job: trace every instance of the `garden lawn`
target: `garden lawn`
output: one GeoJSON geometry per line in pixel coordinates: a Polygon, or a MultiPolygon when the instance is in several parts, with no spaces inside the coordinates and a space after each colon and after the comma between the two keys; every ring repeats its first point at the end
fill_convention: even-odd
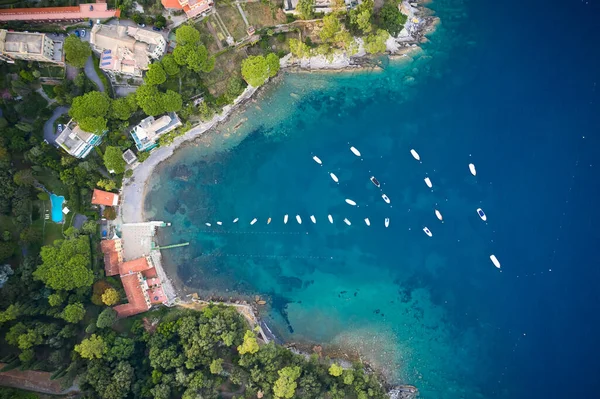
{"type": "Polygon", "coordinates": [[[229,32],[237,42],[247,36],[246,26],[236,6],[234,5],[225,5],[219,6],[217,3],[216,8],[218,13],[229,32]]]}
{"type": "Polygon", "coordinates": [[[245,3],[242,5],[249,23],[257,29],[273,26],[286,23],[286,15],[280,6],[276,5],[273,3],[265,4],[261,2],[254,2],[252,3],[245,3]]]}

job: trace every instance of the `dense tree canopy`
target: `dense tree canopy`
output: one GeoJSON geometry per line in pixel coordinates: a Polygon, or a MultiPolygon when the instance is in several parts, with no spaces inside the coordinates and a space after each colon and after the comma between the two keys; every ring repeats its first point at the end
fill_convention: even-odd
{"type": "Polygon", "coordinates": [[[106,129],[107,120],[106,118],[108,114],[110,106],[110,98],[104,93],[93,91],[74,98],[68,114],[76,120],[79,124],[80,128],[86,131],[94,133],[100,133],[106,129]]]}
{"type": "Polygon", "coordinates": [[[104,292],[101,297],[104,304],[108,306],[112,306],[118,303],[120,299],[119,294],[114,288],[109,288],[104,291],[104,292]]]}
{"type": "Polygon", "coordinates": [[[84,305],[78,302],[76,303],[70,304],[65,307],[61,315],[61,318],[70,323],[77,323],[82,320],[85,315],[86,311],[84,305]]]}
{"type": "Polygon", "coordinates": [[[109,111],[109,116],[111,119],[128,120],[135,111],[137,111],[138,107],[134,92],[126,97],[119,98],[111,101],[109,111]]]}
{"type": "Polygon", "coordinates": [[[389,32],[393,36],[397,36],[403,28],[407,20],[407,16],[401,13],[398,7],[397,1],[392,0],[388,0],[384,5],[379,11],[377,15],[378,25],[383,29],[389,32]]]}
{"type": "Polygon", "coordinates": [[[102,337],[95,334],[92,334],[89,338],[85,338],[81,343],[75,346],[74,350],[79,353],[82,358],[87,359],[99,359],[103,357],[107,349],[104,341],[102,337]]]}
{"type": "Polygon", "coordinates": [[[69,35],[65,40],[63,50],[64,48],[66,62],[71,65],[77,68],[82,68],[85,64],[87,60],[91,55],[91,48],[88,42],[81,41],[80,39],[73,35],[69,35]]]}
{"type": "Polygon", "coordinates": [[[161,84],[165,82],[167,78],[166,72],[165,71],[160,63],[154,63],[149,65],[149,69],[146,73],[144,80],[146,84],[153,85],[157,85],[161,84]]]}
{"type": "Polygon", "coordinates": [[[302,19],[310,19],[314,17],[314,12],[315,0],[299,0],[297,4],[296,9],[302,19]]]}
{"type": "Polygon", "coordinates": [[[176,31],[176,41],[177,45],[196,45],[200,40],[200,35],[199,31],[192,26],[188,25],[184,25],[179,27],[176,31]]]}
{"type": "Polygon", "coordinates": [[[53,245],[42,247],[40,255],[43,262],[33,274],[35,278],[42,281],[49,287],[56,290],[72,290],[77,288],[91,286],[93,282],[93,273],[90,267],[90,250],[89,239],[86,235],[64,240],[57,240],[53,245]]]}
{"type": "Polygon", "coordinates": [[[310,48],[308,45],[301,41],[297,39],[290,39],[289,42],[290,52],[295,56],[299,58],[302,58],[310,56],[310,48]]]}
{"type": "Polygon", "coordinates": [[[120,148],[112,146],[108,146],[105,151],[103,160],[107,170],[111,171],[117,174],[121,174],[125,171],[126,163],[122,156],[122,151],[120,148]]]}
{"type": "Polygon", "coordinates": [[[369,34],[372,30],[372,24],[374,4],[374,0],[363,0],[359,5],[349,12],[350,20],[351,25],[360,32],[364,34],[369,34]]]}
{"type": "Polygon", "coordinates": [[[165,72],[170,76],[175,76],[175,75],[179,74],[180,70],[179,64],[175,61],[174,56],[171,54],[166,54],[161,61],[161,64],[165,72]]]}
{"type": "Polygon", "coordinates": [[[269,77],[275,76],[279,70],[279,58],[274,54],[270,53],[266,57],[260,56],[250,56],[243,60],[241,72],[247,83],[254,87],[258,87],[265,83],[269,77]]]}
{"type": "Polygon", "coordinates": [[[386,42],[389,37],[389,33],[384,30],[380,29],[374,34],[372,34],[366,37],[364,43],[365,51],[370,54],[382,53],[386,51],[386,42]]]}
{"type": "Polygon", "coordinates": [[[116,321],[117,315],[116,311],[111,308],[105,308],[99,315],[96,324],[98,328],[104,328],[111,327],[114,323],[116,321]]]}

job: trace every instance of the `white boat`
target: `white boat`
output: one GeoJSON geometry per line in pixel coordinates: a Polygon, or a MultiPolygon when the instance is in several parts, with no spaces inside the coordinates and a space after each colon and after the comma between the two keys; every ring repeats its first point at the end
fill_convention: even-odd
{"type": "Polygon", "coordinates": [[[271,218],[270,216],[267,221],[267,224],[270,224],[272,219],[271,218]]]}
{"type": "Polygon", "coordinates": [[[328,215],[328,218],[329,222],[333,224],[333,219],[332,215],[328,215]]]}
{"type": "Polygon", "coordinates": [[[483,210],[480,208],[478,208],[477,211],[478,214],[483,221],[486,221],[487,219],[487,217],[483,210]]]}
{"type": "Polygon", "coordinates": [[[235,218],[233,221],[233,223],[237,223],[239,220],[239,218],[235,218]]]}
{"type": "Polygon", "coordinates": [[[296,215],[296,219],[298,224],[302,224],[302,220],[300,216],[301,215],[296,215]]]}
{"type": "Polygon", "coordinates": [[[386,228],[389,227],[390,221],[390,219],[389,218],[385,218],[384,223],[384,224],[386,228]]]}
{"type": "Polygon", "coordinates": [[[469,169],[472,175],[475,176],[476,176],[476,169],[474,164],[472,163],[469,164],[469,169]]]}
{"type": "Polygon", "coordinates": [[[217,221],[217,225],[221,226],[222,224],[222,222],[221,221],[217,221]]]}
{"type": "Polygon", "coordinates": [[[441,214],[439,210],[436,209],[435,212],[436,217],[441,221],[443,220],[442,214],[441,214]]]}
{"type": "Polygon", "coordinates": [[[432,234],[430,230],[426,227],[424,227],[423,230],[429,237],[432,237],[432,234]]]}
{"type": "Polygon", "coordinates": [[[373,175],[372,177],[371,175],[370,180],[375,186],[379,188],[380,187],[380,183],[373,175]]]}
{"type": "Polygon", "coordinates": [[[349,204],[349,205],[356,206],[356,202],[352,200],[348,199],[345,199],[345,202],[349,204]]]}
{"type": "Polygon", "coordinates": [[[311,215],[310,218],[312,222],[316,224],[316,219],[314,215],[311,215]]]}
{"type": "Polygon", "coordinates": [[[388,204],[390,204],[391,200],[390,202],[389,196],[388,198],[386,194],[382,194],[382,197],[384,201],[388,204]]]}
{"type": "Polygon", "coordinates": [[[205,223],[206,226],[211,227],[211,223],[205,223]]]}
{"type": "Polygon", "coordinates": [[[432,188],[432,184],[430,178],[428,177],[424,179],[425,184],[430,188],[432,188]]]}
{"type": "Polygon", "coordinates": [[[370,226],[370,222],[369,218],[365,218],[364,220],[367,226],[370,226]]]}
{"type": "Polygon", "coordinates": [[[344,218],[344,222],[348,225],[351,225],[351,222],[346,218],[344,218]]]}
{"type": "Polygon", "coordinates": [[[496,256],[492,254],[491,256],[490,254],[490,259],[496,268],[501,268],[501,265],[496,256]]]}
{"type": "Polygon", "coordinates": [[[257,221],[257,220],[255,217],[250,223],[250,225],[252,225],[256,223],[257,221]]]}
{"type": "Polygon", "coordinates": [[[354,154],[355,155],[359,157],[361,156],[361,154],[355,147],[351,146],[350,149],[354,154]]]}
{"type": "Polygon", "coordinates": [[[284,224],[287,224],[288,220],[288,214],[284,215],[284,224]]]}
{"type": "Polygon", "coordinates": [[[317,163],[321,165],[322,165],[322,162],[319,157],[315,156],[313,156],[313,160],[317,163]]]}
{"type": "Polygon", "coordinates": [[[330,175],[333,181],[337,183],[339,182],[339,180],[337,176],[333,173],[330,173],[330,175]]]}
{"type": "Polygon", "coordinates": [[[417,152],[416,150],[412,149],[410,151],[412,155],[415,159],[420,161],[420,156],[417,152]]]}

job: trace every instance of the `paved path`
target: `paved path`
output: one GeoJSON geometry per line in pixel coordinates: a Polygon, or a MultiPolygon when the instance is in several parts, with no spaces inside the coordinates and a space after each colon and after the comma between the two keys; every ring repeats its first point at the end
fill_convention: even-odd
{"type": "Polygon", "coordinates": [[[250,25],[243,10],[240,5],[240,3],[236,1],[236,5],[244,21],[246,26],[249,27],[250,25]]]}
{"type": "Polygon", "coordinates": [[[105,92],[105,89],[103,84],[94,67],[94,61],[92,56],[90,56],[87,60],[84,69],[86,76],[96,84],[100,92],[105,92]]]}
{"type": "Polygon", "coordinates": [[[59,106],[54,110],[52,115],[50,119],[44,124],[43,132],[44,130],[44,139],[50,144],[55,146],[55,140],[57,136],[56,132],[54,128],[54,122],[62,115],[66,113],[70,108],[66,106],[59,106]]]}
{"type": "Polygon", "coordinates": [[[43,89],[44,88],[40,88],[35,91],[42,96],[48,103],[49,105],[55,102],[56,101],[55,99],[51,99],[46,93],[43,89]]]}

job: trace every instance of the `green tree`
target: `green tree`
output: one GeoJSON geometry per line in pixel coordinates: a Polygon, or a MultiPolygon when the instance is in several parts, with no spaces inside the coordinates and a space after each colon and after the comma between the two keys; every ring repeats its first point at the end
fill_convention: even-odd
{"type": "Polygon", "coordinates": [[[94,133],[106,130],[106,119],[110,106],[110,98],[104,93],[96,91],[86,93],[82,96],[74,98],[68,114],[75,119],[83,130],[94,133]]]}
{"type": "Polygon", "coordinates": [[[361,31],[365,34],[369,33],[373,30],[372,24],[374,4],[374,0],[365,0],[355,8],[349,12],[350,18],[350,24],[355,28],[361,31]]]}
{"type": "Polygon", "coordinates": [[[161,94],[161,101],[164,108],[164,112],[176,112],[180,111],[183,105],[182,98],[180,94],[176,92],[171,90],[167,90],[166,93],[161,94]]]}
{"type": "Polygon", "coordinates": [[[222,368],[223,360],[223,359],[218,358],[220,359],[215,359],[211,362],[210,367],[210,372],[213,374],[219,374],[223,372],[223,366],[222,368]]]}
{"type": "Polygon", "coordinates": [[[66,62],[71,65],[77,68],[82,68],[85,64],[87,60],[91,55],[91,48],[88,42],[81,41],[81,40],[73,35],[71,35],[66,38],[63,48],[65,53],[66,62]]]}
{"type": "Polygon", "coordinates": [[[335,377],[341,376],[343,372],[343,368],[339,365],[335,363],[334,363],[330,366],[329,370],[329,374],[335,377]]]}
{"type": "Polygon", "coordinates": [[[161,64],[163,68],[167,75],[172,76],[179,74],[180,70],[180,68],[178,64],[175,60],[173,55],[171,54],[166,54],[161,61],[161,64]]]}
{"type": "Polygon", "coordinates": [[[105,190],[110,191],[115,190],[117,187],[117,185],[115,181],[107,179],[101,179],[95,184],[99,187],[105,190]]]}
{"type": "Polygon", "coordinates": [[[365,51],[370,54],[382,53],[386,51],[386,42],[389,37],[389,33],[384,30],[380,29],[374,34],[369,35],[365,38],[364,45],[365,51]]]}
{"type": "Polygon", "coordinates": [[[303,58],[311,56],[310,55],[310,48],[308,45],[301,41],[297,39],[290,39],[289,42],[290,52],[295,56],[299,58],[303,58]]]}
{"type": "Polygon", "coordinates": [[[342,26],[338,18],[335,14],[327,14],[323,19],[323,25],[321,31],[319,32],[319,36],[323,42],[332,42],[338,33],[342,31],[342,26]]]}
{"type": "Polygon", "coordinates": [[[128,120],[131,116],[138,108],[135,99],[135,95],[130,95],[123,98],[119,98],[111,101],[109,113],[109,118],[111,119],[128,120]]]}
{"type": "Polygon", "coordinates": [[[82,320],[86,312],[85,308],[82,303],[77,302],[77,303],[70,304],[66,306],[60,316],[62,318],[66,321],[70,323],[77,323],[82,320]]]}
{"type": "Polygon", "coordinates": [[[16,247],[15,243],[11,242],[0,242],[0,262],[1,262],[11,257],[14,253],[16,249],[16,247]]]}
{"type": "Polygon", "coordinates": [[[82,228],[82,232],[85,234],[94,234],[97,232],[98,226],[97,222],[94,220],[87,220],[83,223],[82,228]]]}
{"type": "Polygon", "coordinates": [[[177,45],[189,45],[187,44],[193,45],[197,44],[200,40],[200,35],[199,31],[192,26],[188,25],[183,25],[176,30],[176,41],[177,45]]]}
{"type": "Polygon", "coordinates": [[[164,83],[166,80],[167,76],[165,71],[160,63],[154,63],[149,65],[149,69],[146,73],[144,81],[146,84],[153,85],[158,85],[164,83]]]}
{"type": "Polygon", "coordinates": [[[56,290],[72,290],[78,288],[91,286],[93,282],[93,273],[90,268],[91,262],[91,254],[88,236],[80,236],[80,237],[64,240],[57,240],[53,245],[42,247],[40,254],[43,263],[33,273],[34,278],[43,282],[49,287],[56,290]]]}
{"type": "Polygon", "coordinates": [[[104,292],[101,297],[104,304],[108,306],[112,306],[119,302],[120,299],[119,294],[114,288],[109,288],[104,291],[104,292]]]}
{"type": "Polygon", "coordinates": [[[306,20],[314,17],[314,12],[315,0],[299,0],[296,9],[298,12],[301,18],[306,20]]]}
{"type": "Polygon", "coordinates": [[[79,353],[82,358],[87,359],[101,359],[105,353],[107,349],[104,341],[101,336],[97,336],[96,334],[92,334],[89,338],[84,339],[80,344],[75,345],[74,350],[79,353]]]}
{"type": "Polygon", "coordinates": [[[247,83],[254,87],[258,87],[265,83],[270,75],[269,70],[269,65],[264,57],[259,55],[260,56],[250,56],[242,61],[241,73],[247,83]]]}
{"type": "Polygon", "coordinates": [[[64,301],[64,296],[59,293],[54,293],[49,295],[48,300],[49,304],[53,307],[58,306],[64,301]]]}
{"type": "Polygon", "coordinates": [[[107,206],[104,211],[103,213],[103,217],[109,220],[115,220],[117,215],[116,214],[116,210],[112,207],[107,206]]]}
{"type": "Polygon", "coordinates": [[[23,243],[27,244],[31,244],[40,243],[42,240],[42,233],[39,228],[38,228],[30,226],[22,230],[20,234],[20,241],[23,243]]]}
{"type": "Polygon", "coordinates": [[[244,339],[242,345],[237,347],[238,352],[242,355],[248,353],[253,354],[259,351],[259,346],[255,335],[252,331],[248,330],[245,332],[244,339]]]}
{"type": "Polygon", "coordinates": [[[125,171],[126,163],[122,156],[122,152],[120,148],[111,146],[108,146],[105,151],[103,159],[107,170],[112,171],[117,174],[121,174],[125,171]]]}
{"type": "Polygon", "coordinates": [[[280,63],[279,58],[276,54],[272,53],[270,53],[265,57],[268,67],[268,71],[269,77],[273,77],[276,76],[280,68],[280,63]]]}
{"type": "Polygon", "coordinates": [[[393,37],[397,36],[403,28],[407,20],[407,16],[401,13],[396,3],[392,1],[387,1],[379,11],[377,16],[380,27],[389,32],[393,37]]]}
{"type": "Polygon", "coordinates": [[[137,103],[147,115],[155,116],[164,113],[164,105],[162,101],[162,97],[156,86],[153,86],[144,84],[137,89],[136,94],[137,103]]]}
{"type": "Polygon", "coordinates": [[[111,308],[105,308],[99,315],[96,324],[98,328],[105,328],[110,327],[113,325],[117,318],[117,312],[111,308]]]}
{"type": "Polygon", "coordinates": [[[288,366],[278,371],[279,377],[276,381],[273,387],[273,391],[274,395],[278,398],[284,398],[288,399],[294,396],[297,385],[296,381],[301,373],[301,368],[297,366],[292,367],[288,366]]]}
{"type": "Polygon", "coordinates": [[[99,134],[107,130],[107,120],[103,117],[87,117],[78,121],[78,124],[81,129],[87,132],[99,134]]]}
{"type": "Polygon", "coordinates": [[[35,178],[31,169],[23,169],[18,171],[14,174],[13,179],[15,183],[16,184],[20,186],[31,186],[35,183],[35,178]]]}

